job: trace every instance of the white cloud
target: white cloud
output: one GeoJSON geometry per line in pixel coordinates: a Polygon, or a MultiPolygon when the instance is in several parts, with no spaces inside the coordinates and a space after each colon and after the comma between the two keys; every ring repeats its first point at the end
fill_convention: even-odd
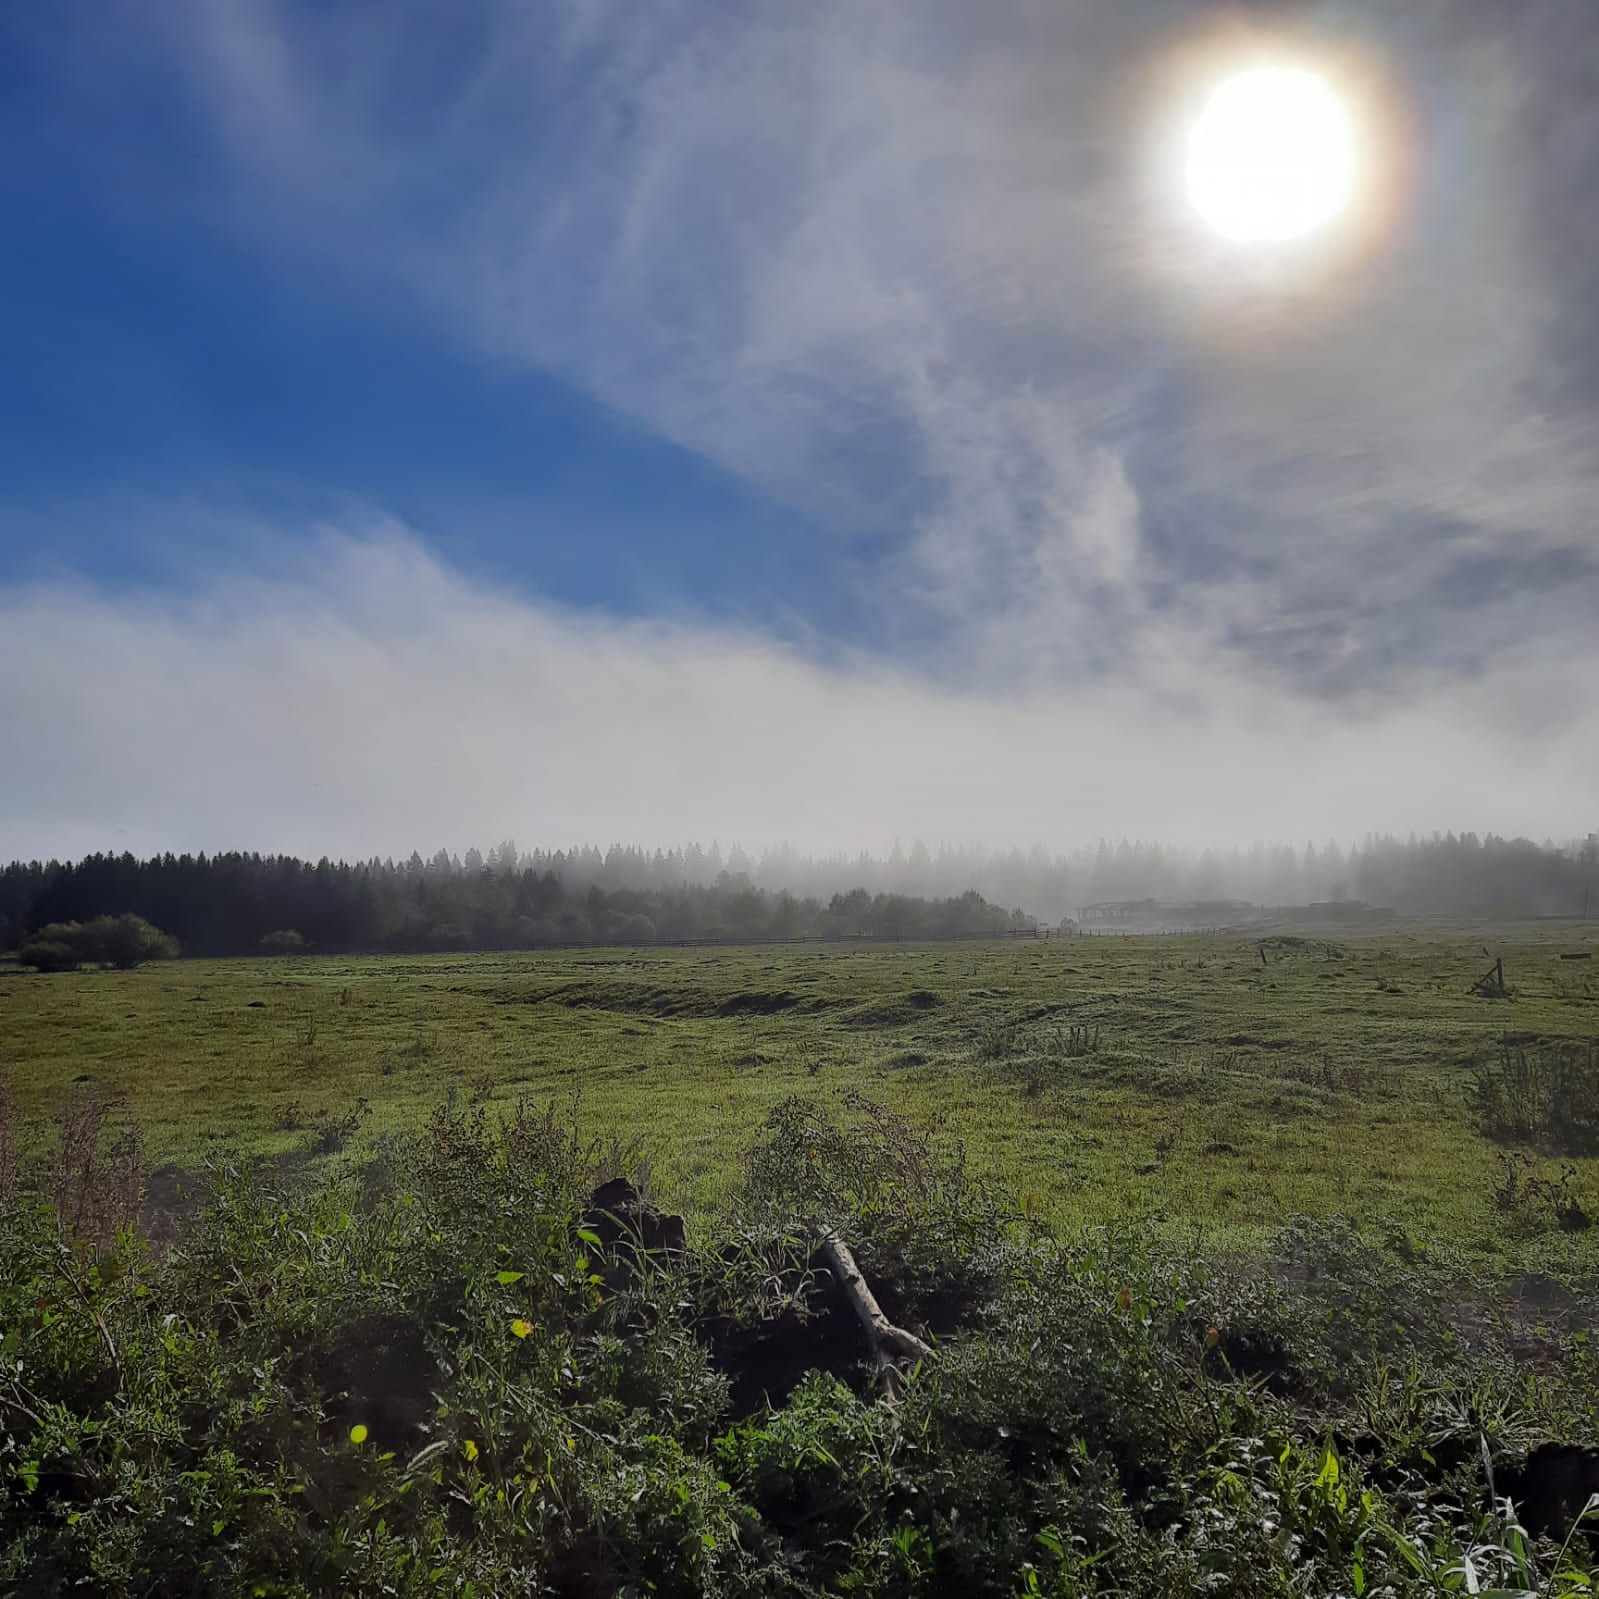
{"type": "Polygon", "coordinates": [[[558,3],[445,8],[482,26],[474,46],[433,50],[439,7],[333,11],[260,0],[194,0],[160,35],[230,151],[242,224],[281,248],[403,283],[426,311],[500,357],[561,371],[621,410],[887,551],[864,579],[889,636],[936,639],[912,670],[853,657],[826,669],[755,635],[580,617],[490,593],[439,567],[403,529],[322,539],[289,575],[221,578],[184,599],[48,586],[0,594],[0,674],[28,691],[0,698],[0,854],[232,844],[349,852],[475,840],[730,839],[856,849],[908,838],[1071,844],[1104,834],[1197,843],[1456,826],[1566,836],[1594,825],[1582,808],[1599,788],[1599,575],[1589,518],[1599,490],[1599,427],[1577,408],[1536,402],[1574,283],[1529,167],[1541,48],[1445,0],[1367,9],[1366,41],[1415,105],[1418,180],[1387,247],[1326,283],[1232,266],[1189,227],[1151,176],[1152,83],[1179,40],[1155,4],[709,6],[558,3]]]}
{"type": "MultiPolygon", "coordinates": [[[[1313,274],[1247,266],[1197,236],[1158,181],[1152,145],[1169,107],[1151,89],[1185,38],[1162,5],[1000,4],[977,12],[911,3],[791,7],[488,5],[470,69],[417,77],[405,53],[428,8],[377,36],[271,0],[197,0],[180,48],[234,148],[251,214],[278,239],[341,253],[360,272],[392,272],[496,354],[562,371],[650,426],[846,527],[888,528],[898,549],[880,579],[884,606],[939,619],[948,661],[971,680],[1102,670],[1187,680],[1225,641],[1304,691],[1398,692],[1416,656],[1457,673],[1516,643],[1515,596],[1465,592],[1440,616],[1432,594],[1471,562],[1497,556],[1512,590],[1518,563],[1592,546],[1588,512],[1599,493],[1599,432],[1591,415],[1547,414],[1527,399],[1559,328],[1559,234],[1534,207],[1528,122],[1547,45],[1439,0],[1344,19],[1408,108],[1415,178],[1384,247],[1319,283],[1313,274]]],[[[1582,604],[1543,617],[1568,637],[1585,625],[1582,604]]],[[[1599,603],[1593,563],[1569,579],[1599,603]]]]}
{"type": "Polygon", "coordinates": [[[1524,653],[1467,688],[1421,687],[1403,705],[1352,724],[1217,665],[1206,710],[1168,706],[1113,679],[1075,692],[996,697],[938,691],[868,661],[824,669],[751,636],[575,616],[487,591],[442,568],[403,530],[385,526],[354,537],[324,534],[270,576],[236,573],[186,597],[128,597],[61,585],[0,591],[0,741],[0,857],[225,847],[361,854],[518,838],[525,842],[731,840],[822,849],[886,848],[895,838],[1068,846],[1098,837],[1142,836],[1195,844],[1457,826],[1568,837],[1592,825],[1580,802],[1599,790],[1599,658],[1524,653]]]}

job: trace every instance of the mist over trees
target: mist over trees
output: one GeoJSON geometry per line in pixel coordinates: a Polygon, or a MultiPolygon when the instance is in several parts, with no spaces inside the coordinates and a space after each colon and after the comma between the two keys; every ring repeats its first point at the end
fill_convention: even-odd
{"type": "Polygon", "coordinates": [[[46,926],[132,913],[177,937],[187,953],[467,949],[654,940],[958,936],[1019,930],[1034,917],[1052,923],[1107,902],[1154,900],[1176,905],[1237,900],[1274,908],[1350,899],[1412,915],[1496,917],[1599,914],[1599,838],[1564,847],[1467,833],[1412,839],[1371,838],[1357,848],[1260,846],[1195,854],[1126,840],[1058,856],[1039,849],[1001,853],[913,845],[885,856],[812,857],[781,849],[753,857],[736,848],[520,850],[509,840],[488,851],[348,863],[238,853],[154,857],[95,855],[76,863],[15,863],[0,870],[0,948],[13,948],[46,926]]]}
{"type": "Polygon", "coordinates": [[[1024,914],[996,908],[971,891],[937,901],[856,889],[823,900],[757,888],[746,875],[720,872],[712,883],[680,881],[667,887],[611,886],[521,864],[508,849],[461,860],[440,851],[431,861],[338,863],[246,854],[156,857],[94,855],[74,864],[14,864],[0,872],[0,948],[21,945],[21,959],[48,970],[103,958],[86,940],[88,931],[112,923],[103,908],[116,907],[118,925],[143,918],[175,937],[189,955],[373,951],[411,952],[706,940],[720,942],[825,938],[932,939],[1031,932],[1035,922],[1024,914]]]}
{"type": "MultiPolygon", "coordinates": [[[[1051,923],[1099,904],[1150,899],[1170,904],[1240,901],[1268,908],[1354,900],[1414,915],[1530,916],[1599,913],[1599,834],[1580,844],[1561,846],[1467,832],[1401,840],[1378,836],[1347,850],[1334,842],[1296,848],[1274,845],[1197,852],[1126,840],[1053,855],[1041,848],[996,853],[975,849],[895,849],[889,856],[812,859],[779,850],[752,862],[735,854],[734,864],[762,884],[807,893],[828,893],[845,883],[883,891],[935,895],[971,888],[993,902],[1017,906],[1051,923]]],[[[596,872],[595,881],[637,862],[639,853],[613,850],[605,855],[582,851],[580,868],[596,872]]]]}

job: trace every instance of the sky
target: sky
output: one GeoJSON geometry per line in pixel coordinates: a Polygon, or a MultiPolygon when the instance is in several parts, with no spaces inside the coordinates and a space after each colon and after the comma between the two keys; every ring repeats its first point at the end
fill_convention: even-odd
{"type": "Polygon", "coordinates": [[[175,0],[153,9],[68,0],[0,15],[0,858],[234,847],[361,855],[483,844],[734,842],[850,851],[907,842],[1073,847],[1105,836],[1195,845],[1469,828],[1567,840],[1599,827],[1599,26],[1591,0],[1350,0],[1314,5],[1077,0],[697,0],[175,0]],[[1217,236],[1183,193],[1180,153],[1208,91],[1255,60],[1301,63],[1338,89],[1363,141],[1354,209],[1322,236],[1264,248],[1217,236]]]}

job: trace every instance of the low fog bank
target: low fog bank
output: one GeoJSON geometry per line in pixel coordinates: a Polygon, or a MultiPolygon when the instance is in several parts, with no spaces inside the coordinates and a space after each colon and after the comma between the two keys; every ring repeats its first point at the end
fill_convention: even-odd
{"type": "Polygon", "coordinates": [[[15,947],[43,927],[132,912],[177,935],[188,953],[241,954],[286,947],[322,950],[532,948],[555,944],[788,938],[997,936],[1061,924],[1149,931],[1243,925],[1266,912],[1306,911],[1342,921],[1394,915],[1504,919],[1599,914],[1599,834],[1567,847],[1452,833],[1421,840],[1369,839],[1359,846],[1252,847],[1195,853],[1126,841],[1073,852],[897,849],[884,856],[814,857],[779,849],[753,856],[738,848],[520,850],[510,839],[489,850],[343,862],[250,854],[136,857],[101,853],[77,862],[17,862],[0,869],[0,949],[15,947]]]}
{"type": "Polygon", "coordinates": [[[1599,820],[1599,657],[1528,645],[1467,680],[1419,673],[1375,699],[1318,701],[1218,649],[1160,666],[1130,658],[1115,677],[1069,677],[978,689],[863,655],[841,655],[700,622],[648,623],[565,611],[465,580],[401,530],[385,525],[358,539],[330,534],[313,548],[276,552],[269,571],[204,573],[180,592],[106,594],[78,583],[0,589],[0,680],[27,687],[0,700],[0,859],[251,848],[306,857],[404,855],[419,841],[737,839],[756,856],[763,882],[821,892],[873,883],[956,893],[970,887],[1052,917],[1086,901],[1160,893],[1289,901],[1349,892],[1388,900],[1392,891],[1349,874],[1349,861],[1249,849],[1250,839],[1352,839],[1454,826],[1541,839],[1583,838],[1599,820]],[[1110,847],[1110,862],[956,855],[910,848],[913,839],[962,841],[1162,839],[1169,851],[1110,847]]]}
{"type": "Polygon", "coordinates": [[[1353,901],[1415,915],[1599,915],[1599,832],[1583,840],[1541,843],[1466,832],[1406,840],[1377,835],[1347,849],[1335,841],[1296,847],[1268,843],[1198,850],[1123,840],[1054,853],[1041,846],[1005,851],[912,845],[883,854],[812,856],[788,848],[753,852],[714,844],[653,851],[622,846],[522,851],[510,840],[485,854],[473,848],[460,858],[441,851],[428,863],[415,856],[412,867],[441,874],[518,869],[557,873],[571,887],[653,888],[741,879],[762,890],[819,898],[858,890],[942,900],[974,890],[986,900],[1052,923],[1110,904],[1153,899],[1171,906],[1242,902],[1266,908],[1353,901]]]}

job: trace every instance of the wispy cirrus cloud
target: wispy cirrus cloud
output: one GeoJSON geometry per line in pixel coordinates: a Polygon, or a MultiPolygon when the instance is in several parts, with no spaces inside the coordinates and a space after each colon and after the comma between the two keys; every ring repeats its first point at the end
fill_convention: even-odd
{"type": "MultiPolygon", "coordinates": [[[[1405,102],[1413,183],[1382,246],[1328,279],[1231,263],[1192,230],[1156,177],[1157,67],[1195,28],[1193,8],[1168,6],[845,7],[464,7],[443,37],[426,9],[389,28],[269,0],[195,1],[182,52],[273,231],[399,275],[460,329],[504,357],[558,368],[660,431],[881,544],[886,600],[944,640],[939,658],[969,672],[1204,674],[1221,651],[1314,695],[1389,691],[1401,666],[1470,671],[1511,642],[1555,566],[1565,594],[1543,625],[1575,631],[1599,596],[1589,505],[1599,484],[1599,434],[1581,374],[1599,371],[1599,353],[1567,339],[1593,285],[1567,253],[1585,225],[1570,201],[1585,154],[1570,53],[1584,26],[1578,0],[1549,0],[1525,19],[1483,6],[1354,7],[1319,35],[1328,52],[1359,44],[1405,102]]],[[[1318,30],[1290,7],[1269,16],[1315,41],[1318,30]]]]}

